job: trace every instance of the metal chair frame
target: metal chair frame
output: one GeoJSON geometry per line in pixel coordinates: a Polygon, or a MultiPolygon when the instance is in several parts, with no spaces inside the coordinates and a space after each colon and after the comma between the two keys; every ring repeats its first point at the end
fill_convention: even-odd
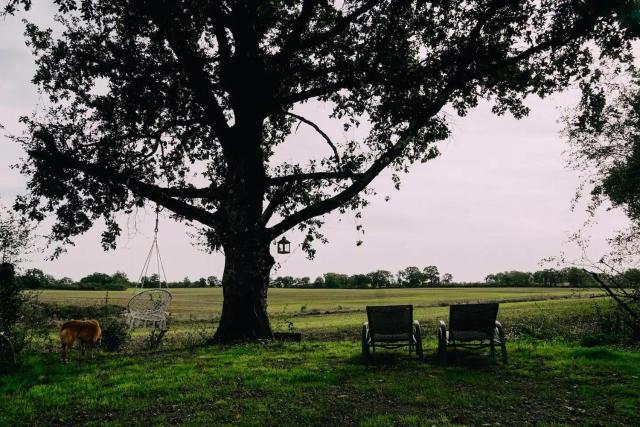
{"type": "Polygon", "coordinates": [[[502,363],[508,363],[508,355],[506,347],[506,337],[501,323],[496,320],[499,306],[496,302],[487,304],[463,304],[450,306],[450,326],[449,331],[445,322],[440,320],[438,328],[438,358],[441,363],[446,364],[447,360],[447,348],[452,346],[455,354],[458,348],[469,349],[478,349],[489,348],[491,358],[495,361],[495,350],[498,345],[501,349],[502,363]],[[477,336],[468,338],[460,337],[456,338],[456,333],[466,333],[475,333],[477,336]]]}
{"type": "Polygon", "coordinates": [[[419,322],[413,319],[413,305],[396,305],[394,306],[366,306],[368,321],[363,323],[361,339],[362,339],[362,353],[364,358],[368,359],[371,353],[375,353],[376,347],[388,349],[395,349],[404,347],[408,347],[409,355],[414,351],[422,361],[424,358],[422,343],[421,330],[419,322]],[[388,335],[385,339],[384,335],[388,335]]]}

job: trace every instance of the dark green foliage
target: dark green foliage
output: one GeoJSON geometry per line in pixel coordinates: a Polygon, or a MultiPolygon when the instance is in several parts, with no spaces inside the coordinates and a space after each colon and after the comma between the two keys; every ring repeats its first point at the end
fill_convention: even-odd
{"type": "Polygon", "coordinates": [[[27,269],[24,274],[18,276],[17,279],[23,289],[57,289],[80,290],[124,290],[133,285],[128,280],[125,274],[121,272],[117,272],[112,275],[101,273],[94,273],[80,279],[80,281],[76,282],[69,278],[56,279],[52,276],[44,274],[40,269],[27,269]]]}
{"type": "Polygon", "coordinates": [[[622,207],[631,220],[640,225],[640,137],[640,80],[635,79],[625,85],[610,82],[605,75],[595,74],[592,79],[592,85],[584,93],[579,107],[573,116],[565,117],[566,131],[572,150],[569,165],[588,174],[587,184],[591,187],[592,209],[606,199],[616,206],[622,207]]]}
{"type": "Polygon", "coordinates": [[[13,211],[7,210],[0,204],[0,264],[9,263],[15,265],[22,261],[23,256],[31,250],[33,245],[33,229],[29,224],[24,217],[17,216],[13,211]]]}
{"type": "Polygon", "coordinates": [[[102,332],[102,348],[109,352],[114,352],[122,349],[123,346],[127,343],[130,338],[129,329],[127,324],[123,317],[107,317],[99,320],[102,332]]]}
{"type": "Polygon", "coordinates": [[[394,275],[390,271],[384,270],[378,270],[367,274],[368,279],[370,284],[372,288],[384,288],[393,287],[395,280],[394,275]]]}
{"type": "MultiPolygon", "coordinates": [[[[380,270],[364,274],[355,274],[325,273],[323,277],[316,278],[314,282],[310,282],[308,277],[298,278],[290,276],[276,277],[271,280],[270,286],[280,288],[308,288],[349,289],[390,288],[480,287],[594,287],[598,286],[588,274],[578,268],[570,267],[560,270],[548,269],[532,272],[510,271],[487,275],[484,282],[452,282],[452,274],[444,273],[440,279],[437,266],[427,266],[421,270],[417,267],[411,266],[399,271],[396,275],[386,270],[380,270]]],[[[633,278],[640,279],[640,272],[632,268],[623,274],[633,278]]]]}
{"type": "Polygon", "coordinates": [[[335,273],[325,273],[323,277],[324,281],[324,287],[329,289],[342,288],[346,288],[349,280],[349,276],[345,274],[335,273]]]}
{"type": "Polygon", "coordinates": [[[484,286],[521,287],[535,286],[546,287],[559,286],[582,287],[596,287],[598,286],[589,275],[579,268],[573,267],[568,267],[561,270],[549,269],[533,272],[510,271],[497,273],[486,276],[484,286]]]}
{"type": "Polygon", "coordinates": [[[419,268],[414,266],[410,266],[398,272],[398,284],[400,287],[411,288],[423,287],[425,282],[425,276],[419,268]]]}
{"type": "Polygon", "coordinates": [[[14,267],[10,264],[4,263],[0,265],[0,374],[6,373],[12,369],[17,361],[17,351],[18,329],[17,324],[20,318],[20,313],[23,302],[23,298],[20,293],[20,289],[15,279],[14,267]]]}
{"type": "Polygon", "coordinates": [[[35,268],[26,270],[22,275],[17,276],[17,280],[20,285],[23,289],[44,289],[48,288],[55,287],[55,279],[51,276],[47,275],[46,276],[42,270],[35,268]]]}
{"type": "Polygon", "coordinates": [[[49,324],[42,321],[35,306],[35,298],[31,295],[25,294],[19,283],[15,278],[15,273],[13,265],[3,262],[0,266],[0,374],[9,372],[21,361],[22,355],[27,349],[32,340],[37,337],[42,338],[49,324]]]}
{"type": "Polygon", "coordinates": [[[51,318],[63,321],[74,319],[98,319],[121,316],[127,308],[117,305],[108,304],[94,305],[78,305],[62,304],[38,303],[39,309],[43,317],[51,318]]]}

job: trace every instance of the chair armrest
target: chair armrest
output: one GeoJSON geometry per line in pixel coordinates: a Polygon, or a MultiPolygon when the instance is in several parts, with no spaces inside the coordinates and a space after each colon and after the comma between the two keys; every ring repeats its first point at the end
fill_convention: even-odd
{"type": "Polygon", "coordinates": [[[363,342],[366,341],[368,341],[370,338],[369,327],[368,322],[364,322],[362,326],[362,330],[361,335],[363,342]]]}
{"type": "Polygon", "coordinates": [[[495,325],[495,329],[496,329],[498,333],[498,337],[497,337],[499,341],[502,341],[506,339],[503,326],[502,325],[500,322],[496,320],[495,325]]]}
{"type": "Polygon", "coordinates": [[[438,330],[438,339],[440,340],[444,339],[445,341],[447,338],[447,328],[446,323],[442,320],[439,321],[438,330]]]}
{"type": "Polygon", "coordinates": [[[413,320],[412,325],[413,332],[419,336],[421,335],[421,329],[420,322],[417,320],[413,320]]]}

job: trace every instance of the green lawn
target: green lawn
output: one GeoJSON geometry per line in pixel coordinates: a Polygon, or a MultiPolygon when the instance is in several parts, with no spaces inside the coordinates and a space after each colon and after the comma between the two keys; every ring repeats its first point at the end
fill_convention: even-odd
{"type": "MultiPolygon", "coordinates": [[[[269,289],[269,311],[271,315],[296,314],[363,311],[366,305],[383,304],[412,304],[417,307],[433,307],[458,302],[483,301],[517,301],[575,297],[587,297],[594,294],[603,295],[599,289],[547,288],[438,288],[436,289],[381,289],[377,290],[315,289],[269,289]]],[[[170,308],[173,317],[177,320],[202,320],[215,318],[220,313],[222,305],[222,291],[218,288],[204,288],[200,289],[171,289],[173,299],[170,308]]],[[[46,290],[39,292],[41,301],[83,305],[104,303],[108,294],[104,291],[72,291],[46,290]]],[[[125,305],[134,293],[134,288],[124,291],[109,291],[108,298],[110,303],[125,305]]]]}
{"type": "MultiPolygon", "coordinates": [[[[640,425],[640,353],[613,347],[584,347],[580,343],[602,343],[602,327],[611,303],[594,290],[577,291],[561,289],[482,289],[364,290],[270,290],[270,311],[274,330],[301,330],[305,339],[302,343],[278,343],[199,347],[185,351],[185,346],[202,344],[213,332],[216,322],[188,322],[186,313],[201,312],[192,319],[215,319],[219,290],[175,289],[173,310],[184,313],[172,323],[162,351],[153,353],[141,351],[142,331],[136,331],[134,342],[121,353],[99,353],[98,359],[59,365],[55,330],[47,347],[27,357],[22,367],[12,375],[0,379],[0,426],[39,425],[269,425],[352,426],[513,425],[640,425]],[[542,299],[536,301],[502,302],[499,315],[509,334],[510,364],[495,364],[483,353],[462,353],[446,367],[434,363],[436,343],[433,337],[437,320],[448,318],[447,302],[542,299]],[[421,321],[426,339],[426,363],[402,350],[379,352],[368,365],[360,359],[359,332],[366,304],[382,304],[410,302],[416,306],[415,317],[421,321]]],[[[46,291],[40,296],[41,300],[82,304],[101,303],[105,293],[46,291]]],[[[110,301],[125,302],[132,292],[110,293],[110,301]]]]}
{"type": "MultiPolygon", "coordinates": [[[[411,426],[451,425],[520,424],[640,425],[640,353],[598,347],[586,348],[561,342],[516,340],[509,343],[510,365],[492,364],[486,355],[463,354],[448,367],[438,366],[430,357],[424,364],[400,351],[381,352],[369,365],[360,360],[358,343],[354,341],[255,344],[230,347],[208,347],[192,351],[179,351],[137,356],[102,355],[95,361],[64,365],[58,364],[55,356],[38,355],[30,358],[20,372],[0,380],[0,426],[32,425],[224,425],[411,426]]],[[[429,355],[433,354],[435,342],[431,339],[426,345],[429,355]]]]}

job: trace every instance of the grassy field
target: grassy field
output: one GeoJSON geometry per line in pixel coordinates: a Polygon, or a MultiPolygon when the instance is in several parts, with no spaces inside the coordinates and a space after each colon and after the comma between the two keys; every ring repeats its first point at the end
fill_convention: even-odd
{"type": "Polygon", "coordinates": [[[510,365],[492,364],[486,355],[462,353],[447,367],[437,365],[432,358],[435,341],[426,342],[428,360],[421,362],[401,351],[380,352],[368,365],[359,359],[359,343],[352,341],[255,344],[158,353],[139,356],[105,356],[79,364],[59,365],[53,355],[35,355],[14,375],[0,379],[0,425],[131,425],[352,426],[519,425],[640,425],[640,353],[599,347],[587,348],[555,341],[516,340],[509,343],[510,365]]]}
{"type": "MultiPolygon", "coordinates": [[[[273,328],[277,331],[301,330],[306,337],[314,339],[353,339],[359,336],[361,323],[366,320],[365,305],[388,304],[414,304],[414,316],[422,322],[425,335],[435,334],[437,321],[448,317],[448,304],[458,302],[487,301],[501,301],[499,317],[511,333],[517,319],[519,325],[526,319],[532,318],[539,323],[547,318],[554,319],[559,315],[571,315],[578,313],[593,312],[605,299],[591,297],[603,295],[596,289],[508,288],[479,288],[475,289],[411,289],[349,290],[271,289],[269,296],[269,310],[273,328]]],[[[213,332],[220,309],[222,296],[220,289],[174,289],[170,309],[172,322],[168,337],[193,331],[193,323],[201,321],[213,332]]],[[[40,301],[79,305],[99,305],[105,302],[106,293],[99,291],[51,291],[40,292],[40,301]]],[[[109,292],[107,300],[111,303],[125,305],[135,290],[109,292]]],[[[135,331],[138,336],[145,331],[135,331]]]]}
{"type": "MultiPolygon", "coordinates": [[[[603,294],[598,289],[545,288],[441,288],[437,289],[389,289],[367,290],[325,289],[269,289],[269,313],[273,316],[281,316],[359,312],[364,311],[366,305],[387,304],[411,304],[419,308],[443,306],[458,302],[491,301],[520,301],[543,300],[558,298],[579,298],[603,294]]],[[[218,316],[222,306],[222,291],[218,288],[203,288],[199,289],[172,289],[173,298],[170,309],[173,318],[178,321],[191,320],[210,320],[218,316]]],[[[44,290],[40,292],[39,299],[44,302],[81,305],[102,304],[107,300],[111,303],[125,306],[130,298],[135,294],[135,288],[124,291],[77,291],[44,290]]]]}

